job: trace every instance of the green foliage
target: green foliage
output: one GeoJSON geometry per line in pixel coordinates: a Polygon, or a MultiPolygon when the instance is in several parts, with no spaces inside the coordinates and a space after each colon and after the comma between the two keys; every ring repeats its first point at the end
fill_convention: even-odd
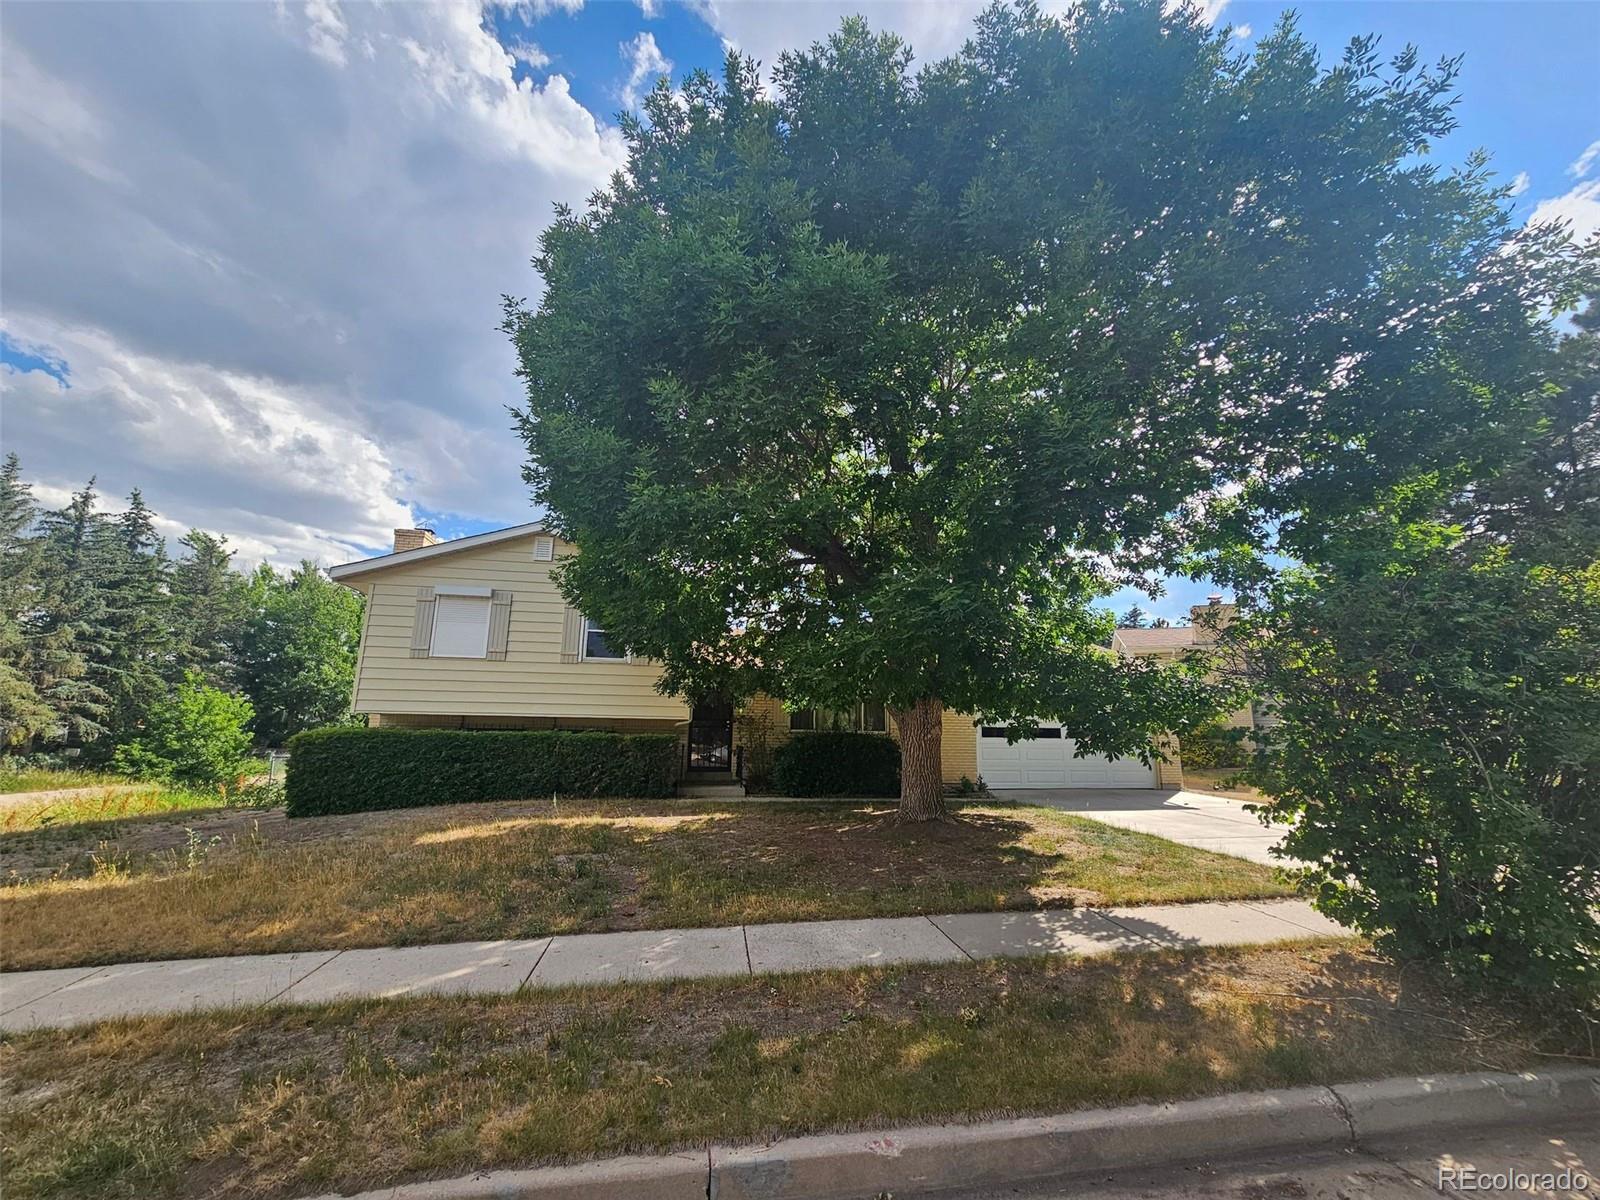
{"type": "Polygon", "coordinates": [[[130,768],[149,748],[130,749],[177,685],[193,670],[214,687],[246,694],[257,714],[255,733],[262,742],[278,743],[297,730],[347,720],[363,606],[361,595],[335,585],[310,562],[285,577],[265,566],[248,581],[234,570],[225,538],[194,529],[181,541],[188,553],[174,563],[155,529],[155,517],[136,489],[121,515],[99,513],[92,479],[61,511],[40,512],[12,454],[0,469],[0,750],[15,753],[73,749],[85,763],[107,762],[120,747],[130,768]]]}
{"type": "Polygon", "coordinates": [[[1600,389],[1593,309],[1550,361],[1531,421],[1502,431],[1505,462],[1468,490],[1423,477],[1395,492],[1377,513],[1332,530],[1313,565],[1283,581],[1265,612],[1248,623],[1253,664],[1280,720],[1250,775],[1271,800],[1268,815],[1294,823],[1284,845],[1309,862],[1322,909],[1374,935],[1398,955],[1428,957],[1469,978],[1543,997],[1574,997],[1600,1003],[1600,527],[1600,389]]]}
{"type": "Polygon", "coordinates": [[[670,734],[629,735],[603,732],[529,731],[484,731],[329,728],[300,733],[291,739],[286,784],[287,809],[291,817],[495,800],[566,796],[662,797],[673,794],[680,750],[678,739],[670,734]]]}
{"type": "Polygon", "coordinates": [[[0,751],[25,748],[56,725],[55,709],[39,692],[42,681],[30,667],[30,620],[38,595],[42,555],[40,542],[29,536],[38,514],[30,486],[21,479],[19,459],[11,452],[0,467],[0,751]]]}
{"type": "Polygon", "coordinates": [[[1086,2],[1057,19],[1029,5],[991,7],[959,55],[912,72],[910,48],[852,18],[826,43],[780,57],[769,96],[754,65],[730,54],[720,83],[702,73],[648,98],[646,121],[623,121],[630,163],[584,213],[562,212],[543,236],[536,262],[546,284],[536,312],[510,302],[506,316],[526,384],[527,478],[555,528],[584,548],[560,568],[562,590],[620,645],[664,663],[663,688],[692,694],[769,692],[798,704],[842,708],[868,698],[902,711],[924,698],[1014,725],[1058,717],[1087,752],[1139,754],[1166,728],[1183,732],[1221,709],[1200,668],[1154,670],[1101,653],[1112,624],[1092,603],[1148,571],[1258,579],[1273,536],[1292,553],[1410,471],[1467,463],[1521,392],[1495,384],[1521,375],[1544,342],[1539,308],[1567,287],[1570,250],[1555,231],[1514,229],[1480,160],[1446,173],[1427,163],[1429,146],[1452,127],[1454,65],[1429,70],[1409,51],[1382,65],[1369,38],[1328,71],[1288,18],[1247,56],[1187,6],[1086,2]]]}
{"type": "Polygon", "coordinates": [[[280,745],[296,732],[348,721],[364,604],[360,595],[333,582],[309,560],[285,577],[266,565],[251,578],[247,592],[248,617],[241,639],[242,684],[256,708],[255,734],[263,744],[280,745]]]}
{"type": "Polygon", "coordinates": [[[740,711],[735,718],[739,742],[744,752],[744,782],[748,792],[758,794],[771,790],[774,761],[774,750],[771,744],[772,722],[769,714],[764,711],[740,711]]]}
{"type": "Polygon", "coordinates": [[[776,794],[799,797],[850,796],[868,797],[897,795],[900,789],[901,750],[895,739],[883,734],[841,732],[798,732],[777,749],[774,758],[773,783],[776,794]]]}
{"type": "Polygon", "coordinates": [[[1228,726],[1220,722],[1210,722],[1184,736],[1181,743],[1181,759],[1184,766],[1201,769],[1242,768],[1248,764],[1250,756],[1246,741],[1248,730],[1228,726]]]}
{"type": "Polygon", "coordinates": [[[152,704],[143,732],[118,747],[111,760],[114,771],[133,777],[197,787],[227,786],[237,781],[248,766],[251,738],[248,727],[253,712],[248,699],[205,685],[196,671],[169,695],[152,704]]]}
{"type": "Polygon", "coordinates": [[[227,547],[227,538],[192,528],[180,543],[189,553],[174,564],[171,581],[177,659],[185,669],[199,669],[209,684],[226,687],[239,685],[238,655],[251,600],[244,578],[232,568],[233,552],[227,547]]]}

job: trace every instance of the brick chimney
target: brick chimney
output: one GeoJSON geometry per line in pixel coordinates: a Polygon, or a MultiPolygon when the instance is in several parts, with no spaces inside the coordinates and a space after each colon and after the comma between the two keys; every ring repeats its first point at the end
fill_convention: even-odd
{"type": "Polygon", "coordinates": [[[410,528],[393,530],[395,553],[422,548],[438,544],[440,540],[433,530],[425,528],[410,528]]]}

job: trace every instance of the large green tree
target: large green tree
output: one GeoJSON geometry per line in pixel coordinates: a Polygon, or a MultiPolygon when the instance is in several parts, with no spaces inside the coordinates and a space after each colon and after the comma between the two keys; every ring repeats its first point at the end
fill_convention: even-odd
{"type": "Polygon", "coordinates": [[[180,543],[188,552],[174,564],[171,581],[172,606],[176,660],[186,670],[198,670],[207,684],[221,688],[238,684],[238,655],[246,622],[249,595],[244,577],[232,567],[233,554],[226,537],[192,528],[180,543]]]}
{"type": "Polygon", "coordinates": [[[39,693],[37,680],[29,669],[30,627],[41,601],[42,546],[31,534],[39,513],[29,485],[22,479],[18,457],[12,452],[0,467],[0,750],[24,747],[55,726],[54,710],[39,693]]]}
{"type": "Polygon", "coordinates": [[[1544,997],[1579,995],[1600,1003],[1600,581],[1600,314],[1593,306],[1548,363],[1523,426],[1502,431],[1505,461],[1464,484],[1433,475],[1393,490],[1376,509],[1329,528],[1316,560],[1274,584],[1265,610],[1234,629],[1262,686],[1278,699],[1252,774],[1270,798],[1265,815],[1289,826],[1284,849],[1305,862],[1322,908],[1405,957],[1428,957],[1461,974],[1544,997]]]}
{"type": "Polygon", "coordinates": [[[254,729],[259,742],[278,746],[295,732],[348,719],[363,612],[362,596],[332,582],[316,564],[307,561],[285,576],[268,565],[261,566],[248,583],[249,612],[241,644],[242,687],[254,707],[254,729]]]}
{"type": "Polygon", "coordinates": [[[1086,752],[1147,754],[1160,731],[1198,722],[1215,702],[1193,676],[1107,656],[1110,619],[1091,605],[1115,586],[1161,570],[1252,580],[1271,538],[1292,552],[1405,473],[1470,462],[1519,390],[1495,385],[1540,349],[1539,308],[1565,277],[1557,238],[1516,233],[1480,159],[1446,172],[1426,161],[1429,143],[1450,129],[1454,64],[1425,68],[1411,50],[1383,63],[1369,38],[1328,71],[1288,18],[1247,57],[1191,10],[1134,0],[1081,5],[1058,20],[1026,4],[990,8],[959,55],[912,72],[910,48],[851,19],[828,42],[780,58],[769,96],[754,65],[730,55],[720,83],[701,73],[649,96],[644,121],[624,120],[629,163],[583,213],[559,212],[535,258],[546,288],[536,310],[507,303],[528,400],[519,417],[534,497],[582,551],[563,569],[562,588],[620,644],[664,663],[663,687],[684,693],[768,691],[804,704],[886,703],[904,744],[903,819],[942,816],[938,739],[945,706],[1023,727],[1034,717],[1061,718],[1086,752]]]}

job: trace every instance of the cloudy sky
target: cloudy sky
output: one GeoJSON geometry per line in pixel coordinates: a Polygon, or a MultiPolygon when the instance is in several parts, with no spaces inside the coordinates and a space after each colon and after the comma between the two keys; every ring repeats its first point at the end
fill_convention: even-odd
{"type": "MultiPolygon", "coordinates": [[[[959,47],[976,1],[528,0],[510,5],[311,3],[0,4],[0,439],[52,505],[93,474],[112,501],[139,485],[173,537],[195,525],[228,534],[246,560],[341,562],[386,547],[392,527],[428,522],[448,537],[531,519],[505,406],[518,400],[511,351],[496,327],[502,293],[535,299],[541,284],[527,262],[555,202],[580,203],[624,158],[615,122],[662,75],[715,66],[728,43],[770,64],[781,49],[824,36],[847,11],[903,33],[925,59],[959,47]]],[[[1586,231],[1600,227],[1600,4],[1390,1],[1301,4],[1303,29],[1333,58],[1352,34],[1377,31],[1390,49],[1415,41],[1429,58],[1465,53],[1461,129],[1436,150],[1449,163],[1481,145],[1516,188],[1517,217],[1563,215],[1586,231]]],[[[1209,0],[1208,11],[1246,46],[1271,27],[1283,5],[1262,0],[1209,0]]],[[[1203,586],[1145,607],[1178,613],[1203,586]]]]}

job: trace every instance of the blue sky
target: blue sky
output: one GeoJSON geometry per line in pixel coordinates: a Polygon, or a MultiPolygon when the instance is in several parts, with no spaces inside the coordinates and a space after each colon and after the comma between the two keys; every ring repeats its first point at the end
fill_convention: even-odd
{"type": "MultiPolygon", "coordinates": [[[[615,114],[636,105],[658,71],[716,70],[728,44],[771,65],[781,49],[825,36],[850,11],[903,34],[926,60],[957,50],[980,0],[807,0],[791,4],[750,0],[544,0],[384,5],[315,0],[277,5],[7,5],[0,51],[0,147],[7,169],[0,205],[0,435],[52,505],[92,474],[110,499],[141,486],[173,538],[193,524],[230,535],[244,561],[346,560],[382,547],[392,526],[421,522],[450,537],[531,519],[506,406],[518,400],[510,350],[497,329],[501,293],[536,298],[540,282],[527,262],[555,203],[579,204],[623,162],[615,114]]],[[[1486,147],[1505,181],[1518,180],[1515,216],[1566,216],[1587,232],[1600,223],[1600,138],[1600,3],[1395,1],[1303,4],[1300,24],[1332,63],[1353,34],[1376,32],[1389,53],[1415,41],[1429,60],[1464,53],[1458,131],[1435,149],[1445,163],[1486,147]]],[[[1270,29],[1285,6],[1260,0],[1209,0],[1208,13],[1246,48],[1270,29]]],[[[1144,608],[1175,618],[1211,589],[1185,583],[1144,608]]]]}

